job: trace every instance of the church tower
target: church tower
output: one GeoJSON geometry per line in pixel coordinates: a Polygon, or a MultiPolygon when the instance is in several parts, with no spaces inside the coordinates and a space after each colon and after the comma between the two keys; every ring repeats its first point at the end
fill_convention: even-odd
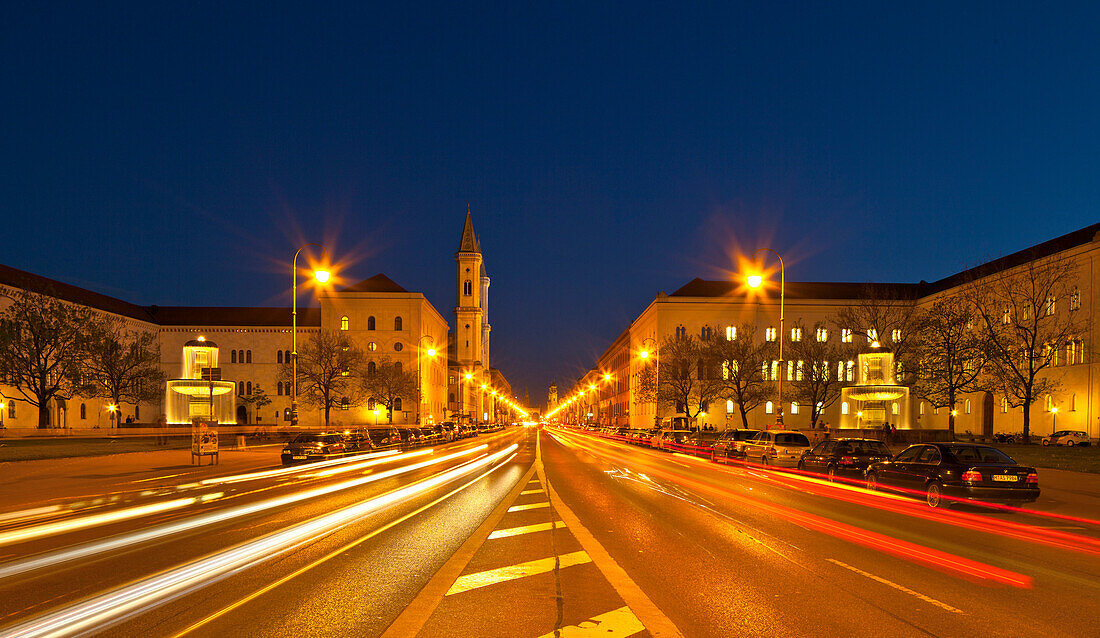
{"type": "Polygon", "coordinates": [[[468,208],[459,248],[455,255],[457,267],[457,304],[455,308],[455,362],[461,366],[471,368],[485,368],[488,362],[483,360],[483,355],[487,354],[483,348],[483,335],[487,335],[487,331],[483,331],[484,313],[482,302],[483,289],[486,293],[488,285],[482,286],[483,270],[483,261],[480,245],[473,228],[470,212],[468,208]]]}

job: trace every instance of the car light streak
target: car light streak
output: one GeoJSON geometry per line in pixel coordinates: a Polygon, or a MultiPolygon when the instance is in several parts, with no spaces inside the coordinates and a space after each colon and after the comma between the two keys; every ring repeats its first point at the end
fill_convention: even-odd
{"type": "MultiPolygon", "coordinates": [[[[950,574],[954,574],[979,583],[988,582],[1022,588],[1031,588],[1034,580],[1028,576],[900,539],[804,512],[766,500],[736,493],[729,487],[719,487],[684,477],[662,468],[653,467],[649,472],[671,482],[748,505],[757,510],[766,512],[803,527],[824,533],[843,540],[857,544],[950,574]]],[[[612,456],[589,451],[608,460],[612,460],[612,456]]],[[[621,457],[614,460],[621,462],[621,457]]]]}
{"type": "Polygon", "coordinates": [[[0,565],[0,580],[17,575],[106,552],[128,547],[191,530],[334,493],[469,455],[487,449],[487,445],[483,445],[437,458],[371,475],[248,504],[236,506],[92,542],[0,565]]]}
{"type": "Polygon", "coordinates": [[[377,510],[416,496],[511,455],[519,448],[515,443],[499,452],[469,461],[455,468],[413,484],[259,538],[240,545],[176,567],[112,591],[49,613],[5,630],[2,635],[10,638],[51,637],[70,636],[104,628],[271,559],[331,533],[377,510]]]}
{"type": "MultiPolygon", "coordinates": [[[[385,457],[391,457],[395,460],[406,456],[393,456],[398,454],[398,450],[390,450],[381,452],[340,458],[317,462],[306,465],[296,466],[223,477],[218,477],[202,480],[196,485],[214,485],[226,483],[233,483],[308,472],[324,467],[336,466],[355,462],[370,458],[385,457]]],[[[431,449],[425,451],[430,454],[431,449]]]]}
{"type": "Polygon", "coordinates": [[[195,503],[198,499],[191,497],[144,505],[116,511],[89,515],[73,519],[41,524],[0,533],[0,546],[73,531],[90,527],[113,523],[181,508],[195,503]]]}
{"type": "Polygon", "coordinates": [[[381,464],[390,462],[396,459],[402,459],[413,458],[430,454],[434,451],[430,448],[406,453],[391,459],[385,458],[366,461],[359,463],[328,469],[318,472],[304,474],[301,478],[318,478],[331,476],[343,473],[351,472],[381,464]]]}
{"type": "Polygon", "coordinates": [[[14,523],[39,518],[63,511],[61,505],[54,505],[0,514],[0,524],[14,523]]]}

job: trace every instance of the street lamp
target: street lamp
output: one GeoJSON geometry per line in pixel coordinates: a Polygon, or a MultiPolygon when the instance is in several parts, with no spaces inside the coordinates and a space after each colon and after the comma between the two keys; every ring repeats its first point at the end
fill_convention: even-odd
{"type": "MultiPolygon", "coordinates": [[[[778,375],[778,397],[777,424],[782,425],[783,421],[784,408],[782,396],[784,369],[783,349],[784,333],[785,273],[785,267],[781,255],[771,248],[760,248],[753,253],[753,259],[758,254],[765,251],[773,253],[779,259],[781,275],[779,330],[778,336],[779,346],[778,375]]],[[[760,288],[763,283],[763,275],[756,273],[746,276],[746,283],[753,288],[760,288]]]]}
{"type": "Polygon", "coordinates": [[[116,414],[115,414],[118,409],[117,405],[111,404],[106,407],[106,408],[110,413],[110,417],[116,428],[118,425],[116,419],[116,414]]]}
{"type": "Polygon", "coordinates": [[[654,389],[654,425],[659,427],[660,419],[657,408],[658,403],[657,398],[657,392],[659,388],[659,361],[656,357],[657,343],[651,338],[642,339],[642,347],[637,356],[645,362],[652,356],[654,357],[654,377],[653,381],[654,389]]]}
{"type": "Polygon", "coordinates": [[[1058,411],[1058,407],[1052,405],[1051,409],[1052,417],[1052,432],[1056,432],[1056,419],[1058,411]]]}
{"type": "Polygon", "coordinates": [[[428,343],[434,343],[434,338],[430,335],[424,335],[418,340],[417,355],[417,369],[418,373],[417,378],[417,403],[416,424],[419,425],[421,420],[421,406],[423,402],[422,383],[422,354],[426,354],[430,358],[436,357],[436,351],[433,346],[425,350],[421,345],[425,339],[431,340],[428,343]]]}
{"type": "MultiPolygon", "coordinates": [[[[295,428],[298,424],[297,399],[297,367],[298,359],[296,335],[296,303],[297,297],[296,290],[297,272],[296,261],[301,251],[309,246],[315,246],[321,249],[322,253],[325,251],[324,247],[315,243],[305,243],[297,249],[292,260],[292,372],[291,395],[291,426],[295,428]]],[[[329,271],[321,269],[316,269],[313,274],[315,280],[320,283],[327,283],[331,276],[329,271]]]]}

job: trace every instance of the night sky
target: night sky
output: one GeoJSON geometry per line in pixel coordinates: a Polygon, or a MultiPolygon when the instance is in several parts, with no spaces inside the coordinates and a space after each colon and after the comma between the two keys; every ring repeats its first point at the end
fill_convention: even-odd
{"type": "Polygon", "coordinates": [[[289,305],[289,258],[301,241],[324,241],[350,283],[382,271],[408,289],[420,291],[453,323],[455,252],[468,202],[491,275],[492,362],[539,404],[550,381],[569,387],[660,290],[670,292],[694,277],[728,277],[734,252],[769,244],[787,257],[789,280],[932,280],[1096,222],[1100,190],[1100,16],[1093,2],[1056,10],[1045,4],[907,3],[728,6],[688,9],[680,3],[575,3],[285,5],[265,2],[228,9],[217,3],[6,3],[0,11],[0,209],[4,239],[0,262],[144,305],[289,305]]]}

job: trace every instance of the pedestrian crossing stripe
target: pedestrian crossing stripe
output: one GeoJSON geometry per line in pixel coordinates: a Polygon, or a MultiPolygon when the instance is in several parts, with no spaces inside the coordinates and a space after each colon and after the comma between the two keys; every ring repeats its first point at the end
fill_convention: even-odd
{"type": "Polygon", "coordinates": [[[476,589],[499,583],[551,572],[558,567],[563,568],[591,562],[591,559],[585,551],[578,551],[569,554],[526,562],[506,567],[469,574],[458,578],[445,595],[451,595],[476,589]]]}
{"type": "MultiPolygon", "coordinates": [[[[528,490],[520,492],[520,495],[524,495],[539,494],[543,493],[543,490],[539,489],[531,489],[533,490],[528,490]]],[[[1082,528],[1077,528],[1080,529],[1082,528]]]]}
{"type": "Polygon", "coordinates": [[[644,631],[645,627],[628,607],[624,606],[616,610],[595,616],[576,625],[563,627],[556,631],[545,634],[538,638],[585,638],[597,636],[604,638],[625,638],[644,631]]]}
{"type": "Polygon", "coordinates": [[[497,530],[493,532],[489,535],[488,539],[497,539],[525,534],[551,530],[553,528],[566,528],[565,522],[559,520],[552,523],[540,523],[526,526],[497,530]]]}

